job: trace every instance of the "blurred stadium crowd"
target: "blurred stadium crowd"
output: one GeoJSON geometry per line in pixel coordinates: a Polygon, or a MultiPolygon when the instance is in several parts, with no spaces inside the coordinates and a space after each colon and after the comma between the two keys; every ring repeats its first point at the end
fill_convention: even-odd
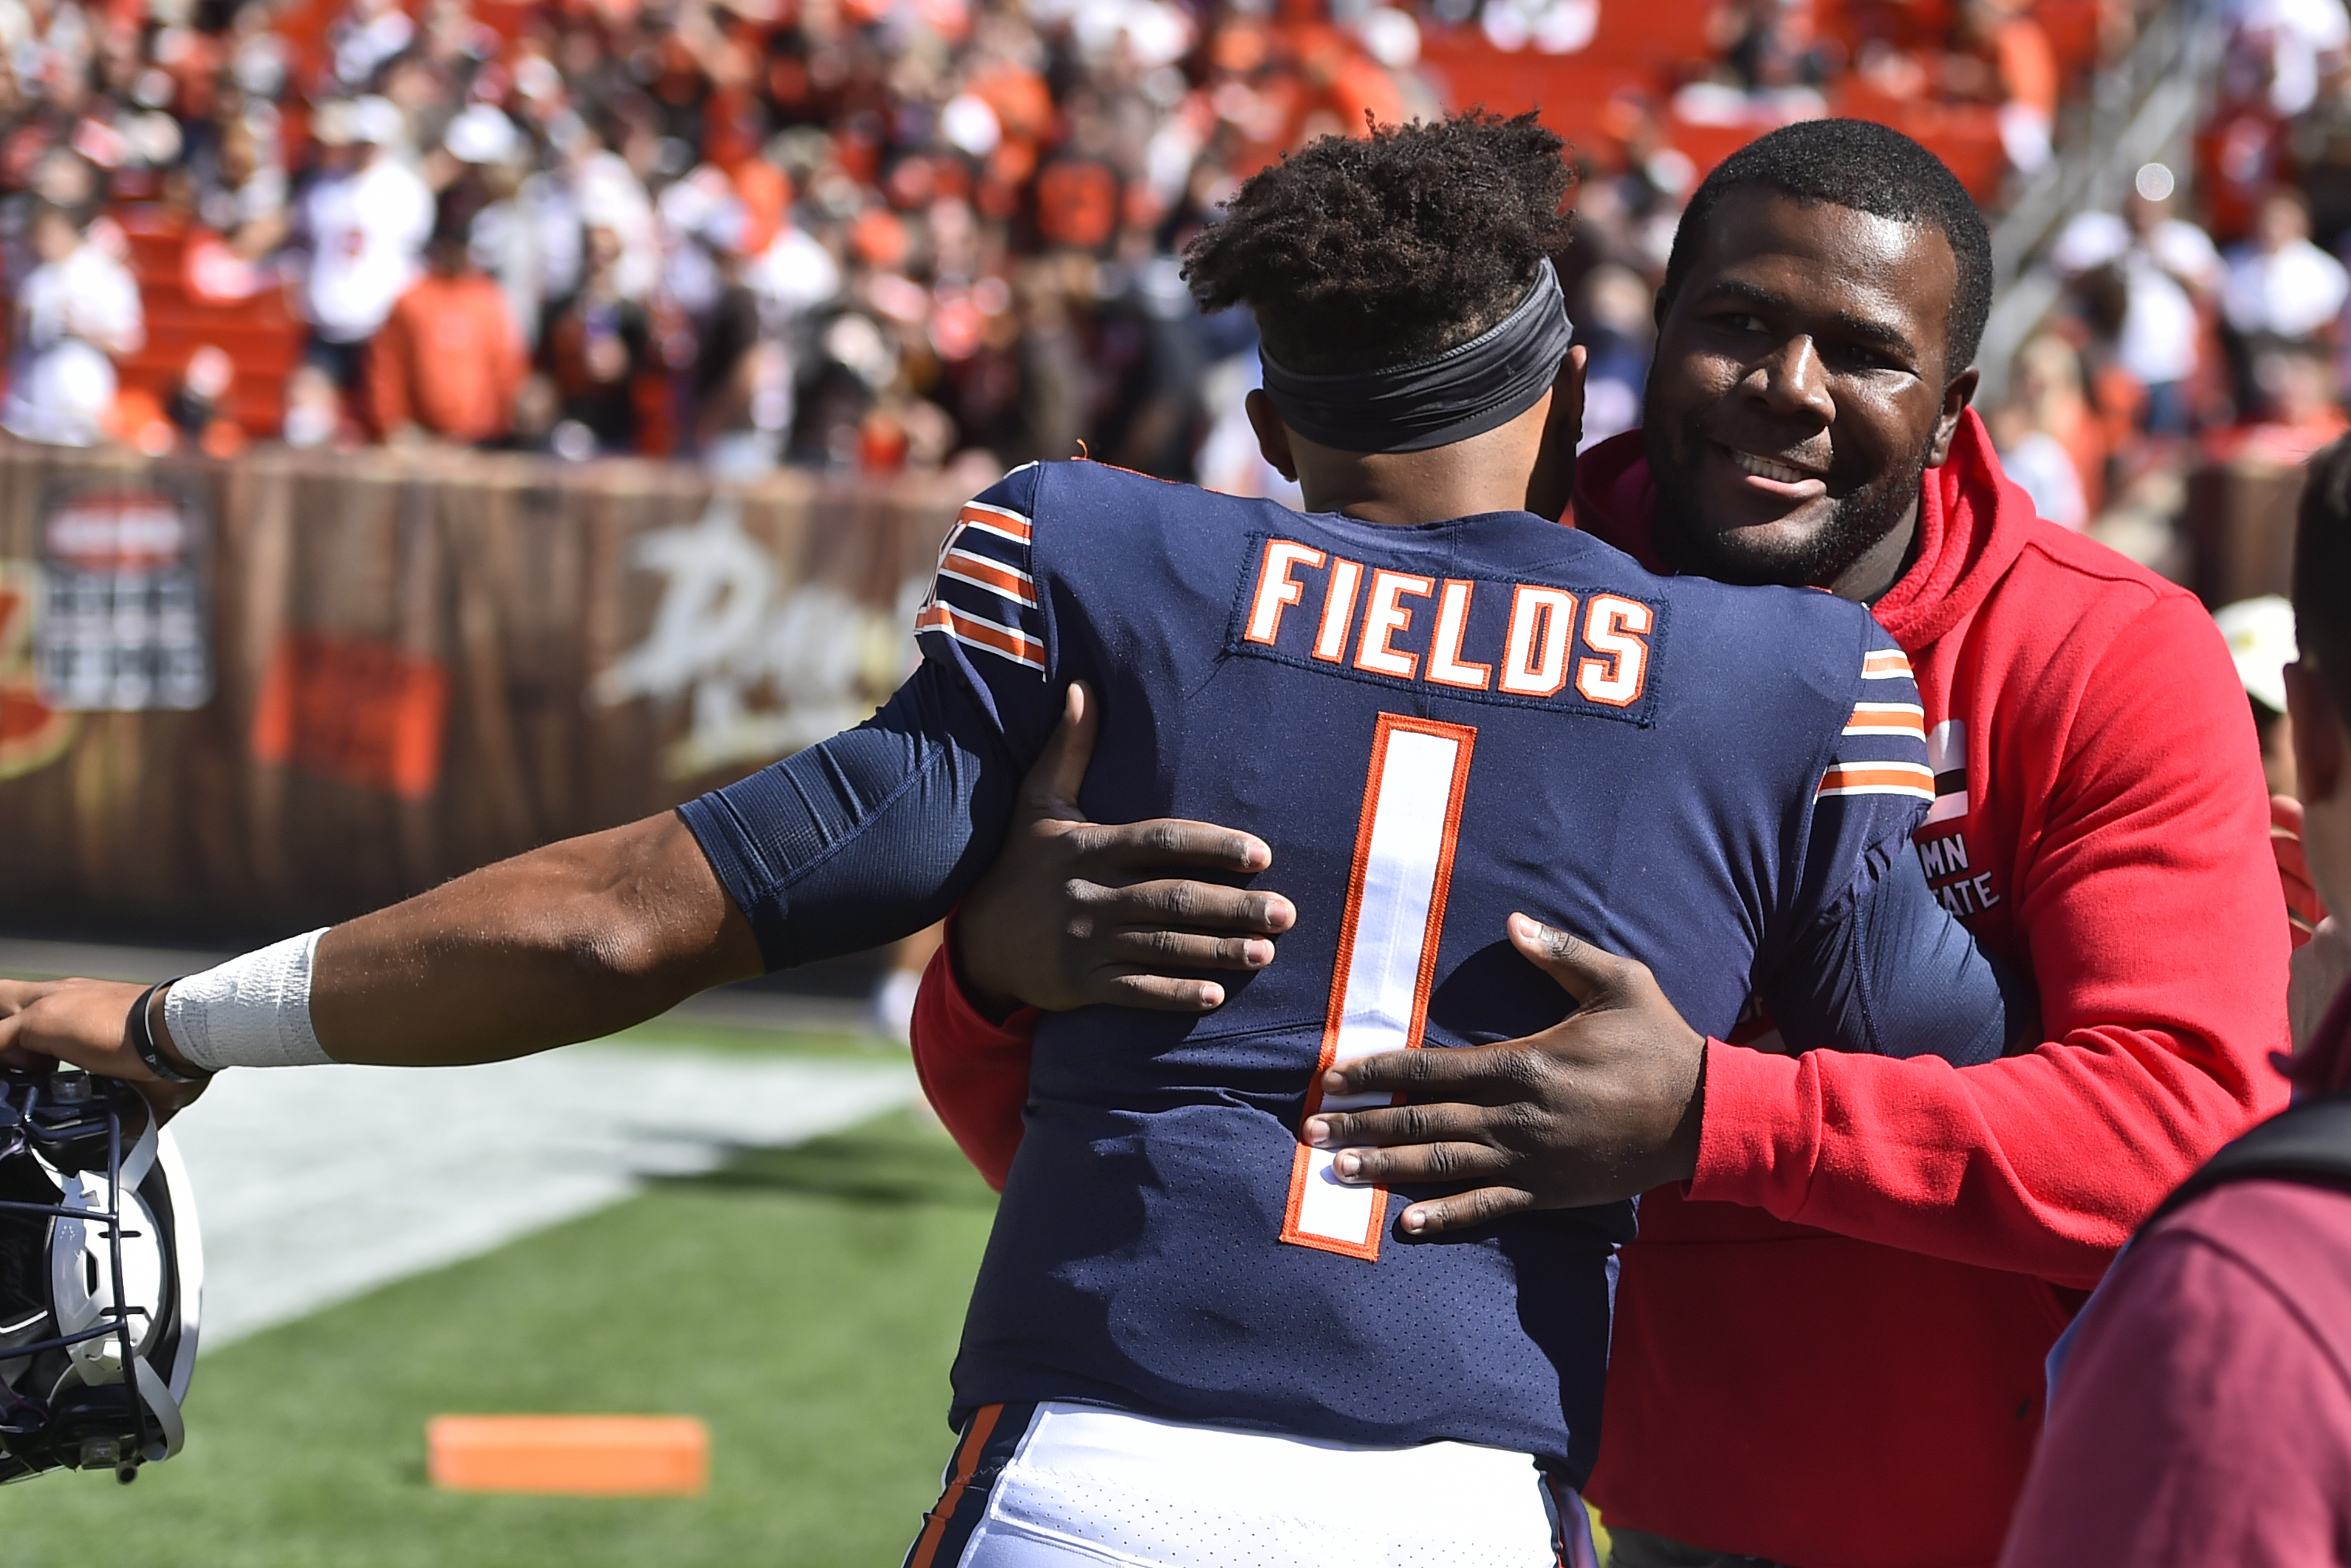
{"type": "MultiPolygon", "coordinates": [[[[1302,140],[1473,103],[1541,103],[1586,165],[1564,281],[1593,362],[1588,438],[1636,423],[1654,292],[1683,193],[1730,148],[1778,122],[1830,112],[1887,119],[1936,147],[1988,204],[2064,143],[2064,101],[2133,41],[2136,0],[1422,0],[1403,7],[1345,0],[0,0],[0,237],[14,309],[3,426],[35,440],[231,453],[257,439],[307,445],[446,441],[582,456],[614,451],[694,457],[723,468],[987,469],[1079,450],[1144,471],[1277,495],[1239,412],[1257,371],[1247,321],[1198,317],[1178,276],[1180,246],[1243,177],[1302,140]]],[[[2191,227],[2160,170],[2128,218],[2083,219],[2060,245],[2073,287],[2059,329],[2031,345],[2001,432],[2052,517],[2084,523],[2158,444],[2258,418],[2300,429],[2335,414],[2344,270],[2325,251],[2351,223],[2351,114],[2343,0],[2238,0],[2225,99],[2202,146],[2207,228],[2191,227]]]]}
{"type": "Polygon", "coordinates": [[[2192,141],[2192,169],[2151,162],[2137,170],[2122,214],[2080,213],[2063,228],[2045,260],[2064,283],[2060,309],[2019,352],[2006,404],[1991,414],[2008,470],[2032,492],[2045,517],[2080,528],[2101,517],[2177,509],[2179,474],[2189,466],[2241,461],[2288,468],[2346,432],[2346,308],[2351,286],[2342,257],[2351,252],[2351,20],[2341,0],[2231,0],[2218,77],[2192,141]]]}

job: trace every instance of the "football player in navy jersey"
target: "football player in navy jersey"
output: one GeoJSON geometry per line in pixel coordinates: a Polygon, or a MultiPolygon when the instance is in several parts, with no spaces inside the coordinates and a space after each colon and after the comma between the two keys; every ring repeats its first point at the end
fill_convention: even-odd
{"type": "Polygon", "coordinates": [[[1249,977],[1210,1016],[1083,1009],[1048,1019],[1038,1034],[1029,1116],[956,1359],[949,1484],[908,1556],[911,1564],[1589,1562],[1575,1490],[1593,1460],[1616,1249],[1632,1232],[1630,1204],[1514,1218],[1431,1244],[1395,1232],[1405,1196],[1333,1179],[1333,1153],[1299,1139],[1326,1069],[1370,1051],[1505,1040],[1557,1019],[1569,1003],[1527,959],[1562,929],[1635,958],[1693,1028],[1726,1033],[1750,993],[1766,998],[1793,1046],[1990,1059],[2030,1009],[1928,892],[1906,846],[1933,792],[1908,661],[1860,607],[1823,594],[1658,577],[1595,538],[1547,522],[1573,454],[1575,360],[1550,254],[1564,237],[1559,143],[1532,122],[1471,117],[1318,143],[1253,179],[1189,257],[1203,303],[1251,307],[1263,332],[1267,387],[1251,412],[1269,458],[1300,477],[1306,514],[1077,462],[1020,469],[963,509],[918,620],[924,665],[869,723],[663,817],[520,856],[391,908],[146,991],[88,981],[1,986],[0,1052],[57,1055],[118,1076],[192,1082],[222,1067],[339,1061],[434,1065],[497,1059],[611,1032],[709,985],[889,941],[941,916],[997,852],[1022,775],[1089,701],[1102,705],[1084,806],[1098,820],[1182,815],[1245,823],[1279,853],[1300,918],[1286,964],[1249,977]],[[1266,266],[1298,213],[1353,208],[1364,244],[1266,266]]]}

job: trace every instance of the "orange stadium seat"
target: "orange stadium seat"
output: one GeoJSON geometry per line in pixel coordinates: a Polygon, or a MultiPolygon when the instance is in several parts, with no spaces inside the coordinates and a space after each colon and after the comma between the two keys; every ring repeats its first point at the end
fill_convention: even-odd
{"type": "Polygon", "coordinates": [[[188,297],[183,282],[183,256],[188,233],[183,218],[159,206],[141,204],[120,206],[111,213],[131,244],[128,263],[139,285],[146,320],[146,343],[118,367],[122,386],[167,403],[197,349],[214,345],[227,353],[237,372],[219,413],[250,436],[273,436],[282,424],[286,382],[299,361],[305,329],[276,290],[230,304],[198,300],[188,297]]]}
{"type": "MultiPolygon", "coordinates": [[[[1431,34],[1424,45],[1423,61],[1450,109],[1481,105],[1497,112],[1516,113],[1533,107],[1546,125],[1592,156],[1606,144],[1604,112],[1612,96],[1632,89],[1665,102],[1673,78],[1661,66],[1593,58],[1595,47],[1569,56],[1498,50],[1472,29],[1431,34]]],[[[1943,157],[1980,203],[1996,196],[2007,168],[1992,106],[1894,99],[1874,92],[1855,78],[1846,78],[1830,88],[1832,111],[1893,126],[1914,137],[1943,157]]],[[[1765,129],[1761,126],[1727,126],[1689,122],[1668,113],[1667,127],[1673,145],[1693,162],[1701,176],[1765,129]]],[[[2080,0],[2084,10],[2094,9],[2095,0],[2080,0]]],[[[1687,5],[1688,0],[1664,0],[1667,5],[1687,5]]]]}
{"type": "Polygon", "coordinates": [[[1632,89],[1656,99],[1661,87],[1656,74],[1637,66],[1595,62],[1583,54],[1552,57],[1532,51],[1508,53],[1495,49],[1475,32],[1465,31],[1430,37],[1424,46],[1423,65],[1437,80],[1445,103],[1455,110],[1479,105],[1499,113],[1519,113],[1530,108],[1539,110],[1543,123],[1590,157],[1604,140],[1603,114],[1612,96],[1632,89]]]}

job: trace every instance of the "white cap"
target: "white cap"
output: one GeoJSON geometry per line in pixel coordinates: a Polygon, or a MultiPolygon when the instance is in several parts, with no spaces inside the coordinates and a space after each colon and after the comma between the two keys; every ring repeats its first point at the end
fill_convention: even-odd
{"type": "Polygon", "coordinates": [[[464,162],[475,165],[503,163],[512,159],[518,135],[513,122],[494,105],[475,102],[451,120],[443,143],[450,154],[464,162]]]}
{"type": "Polygon", "coordinates": [[[2229,648],[2243,688],[2252,698],[2282,714],[2288,707],[2282,671],[2299,658],[2295,618],[2289,601],[2275,594],[2239,601],[2215,611],[2214,619],[2229,648]]]}
{"type": "Polygon", "coordinates": [[[354,99],[350,104],[349,128],[351,141],[380,146],[397,146],[406,140],[405,120],[398,107],[383,97],[372,95],[354,99]]]}
{"type": "Polygon", "coordinates": [[[2061,274],[2071,276],[2109,264],[2122,256],[2131,246],[2131,232],[2122,218],[2113,214],[2093,211],[2078,214],[2066,224],[2049,252],[2050,262],[2061,274]]]}

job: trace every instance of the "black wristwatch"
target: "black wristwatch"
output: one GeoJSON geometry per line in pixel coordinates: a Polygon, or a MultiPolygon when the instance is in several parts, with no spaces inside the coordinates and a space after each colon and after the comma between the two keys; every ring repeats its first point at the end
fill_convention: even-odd
{"type": "Polygon", "coordinates": [[[183,1070],[165,1057],[155,1040],[150,1016],[150,1006],[156,993],[173,982],[166,981],[151,986],[139,996],[131,1012],[128,1026],[129,1040],[143,1065],[160,1080],[175,1083],[194,1083],[207,1081],[214,1074],[204,1070],[183,1070]]]}

